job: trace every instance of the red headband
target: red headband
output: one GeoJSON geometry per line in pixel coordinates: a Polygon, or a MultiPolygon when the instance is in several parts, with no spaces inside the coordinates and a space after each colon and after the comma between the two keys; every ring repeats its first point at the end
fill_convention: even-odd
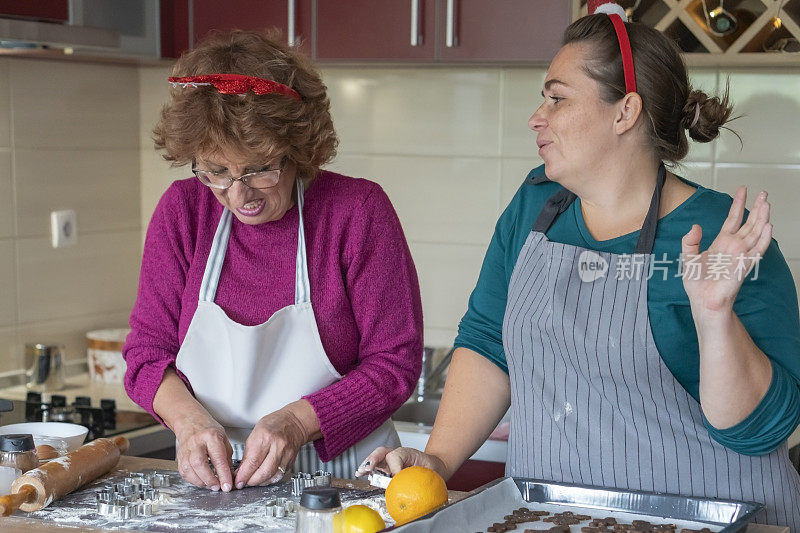
{"type": "Polygon", "coordinates": [[[636,84],[633,58],[630,43],[624,22],[628,19],[626,16],[624,21],[620,13],[625,14],[624,9],[614,2],[609,2],[606,0],[588,0],[588,6],[589,14],[604,13],[608,15],[614,27],[619,43],[623,65],[623,69],[626,89],[626,93],[636,92],[636,84]]]}
{"type": "Polygon", "coordinates": [[[251,90],[258,95],[274,93],[279,93],[301,101],[301,97],[296,91],[285,85],[271,80],[236,74],[210,74],[206,75],[183,77],[169,77],[168,79],[175,87],[180,86],[184,88],[189,87],[212,85],[222,94],[245,94],[251,90]]]}

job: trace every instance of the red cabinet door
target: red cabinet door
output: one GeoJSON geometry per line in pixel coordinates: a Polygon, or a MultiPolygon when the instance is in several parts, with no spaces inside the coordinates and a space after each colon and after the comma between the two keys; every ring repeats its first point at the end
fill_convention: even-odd
{"type": "Polygon", "coordinates": [[[402,60],[417,61],[433,60],[435,47],[435,0],[316,0],[316,59],[324,61],[402,60]],[[412,25],[417,27],[417,44],[412,43],[412,25]]]}
{"type": "Polygon", "coordinates": [[[437,44],[437,59],[448,61],[549,62],[560,47],[563,32],[571,20],[571,2],[567,0],[504,0],[500,2],[493,0],[437,0],[437,16],[440,22],[439,37],[437,44]]]}
{"type": "Polygon", "coordinates": [[[52,22],[67,22],[69,18],[68,7],[68,0],[4,0],[0,5],[0,17],[4,17],[8,16],[52,22]]]}
{"type": "Polygon", "coordinates": [[[300,41],[304,50],[309,54],[311,49],[311,0],[203,0],[193,0],[191,4],[192,42],[196,43],[213,30],[243,29],[248,30],[263,30],[271,28],[279,28],[285,41],[289,32],[289,3],[294,5],[294,23],[295,41],[300,41]]]}

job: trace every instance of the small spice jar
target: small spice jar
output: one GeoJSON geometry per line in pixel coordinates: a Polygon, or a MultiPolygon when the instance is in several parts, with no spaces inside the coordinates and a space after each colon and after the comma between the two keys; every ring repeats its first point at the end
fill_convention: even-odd
{"type": "Polygon", "coordinates": [[[334,517],[342,511],[339,492],[333,488],[304,488],[297,511],[295,533],[334,533],[334,517]]]}
{"type": "Polygon", "coordinates": [[[8,494],[15,479],[24,473],[39,466],[39,461],[35,452],[34,441],[31,434],[9,434],[7,435],[0,435],[0,494],[8,494]]]}

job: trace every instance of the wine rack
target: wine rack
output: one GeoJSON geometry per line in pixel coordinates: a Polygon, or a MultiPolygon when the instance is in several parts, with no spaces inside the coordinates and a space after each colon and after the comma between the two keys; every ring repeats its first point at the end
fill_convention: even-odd
{"type": "MultiPolygon", "coordinates": [[[[675,40],[683,52],[688,66],[800,66],[800,0],[623,0],[618,2],[626,9],[631,20],[646,24],[663,32],[675,40]]],[[[587,14],[586,0],[572,0],[574,19],[587,14]]]]}

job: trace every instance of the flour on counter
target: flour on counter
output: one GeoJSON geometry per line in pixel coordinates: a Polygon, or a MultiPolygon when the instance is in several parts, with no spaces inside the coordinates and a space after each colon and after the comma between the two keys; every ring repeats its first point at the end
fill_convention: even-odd
{"type": "MultiPolygon", "coordinates": [[[[251,487],[226,493],[197,488],[182,480],[176,472],[171,473],[171,487],[159,489],[158,509],[153,516],[133,518],[124,522],[98,514],[96,510],[96,491],[113,484],[122,482],[130,473],[119,470],[115,475],[99,480],[80,490],[62,498],[43,510],[26,514],[17,512],[18,516],[60,524],[115,529],[133,529],[147,531],[256,531],[293,532],[295,523],[294,514],[284,518],[266,517],[266,502],[279,497],[291,497],[291,482],[265,487],[251,487]]],[[[388,525],[393,523],[387,512],[382,496],[355,500],[360,493],[354,489],[340,489],[344,507],[357,504],[367,505],[380,513],[388,525]]]]}

